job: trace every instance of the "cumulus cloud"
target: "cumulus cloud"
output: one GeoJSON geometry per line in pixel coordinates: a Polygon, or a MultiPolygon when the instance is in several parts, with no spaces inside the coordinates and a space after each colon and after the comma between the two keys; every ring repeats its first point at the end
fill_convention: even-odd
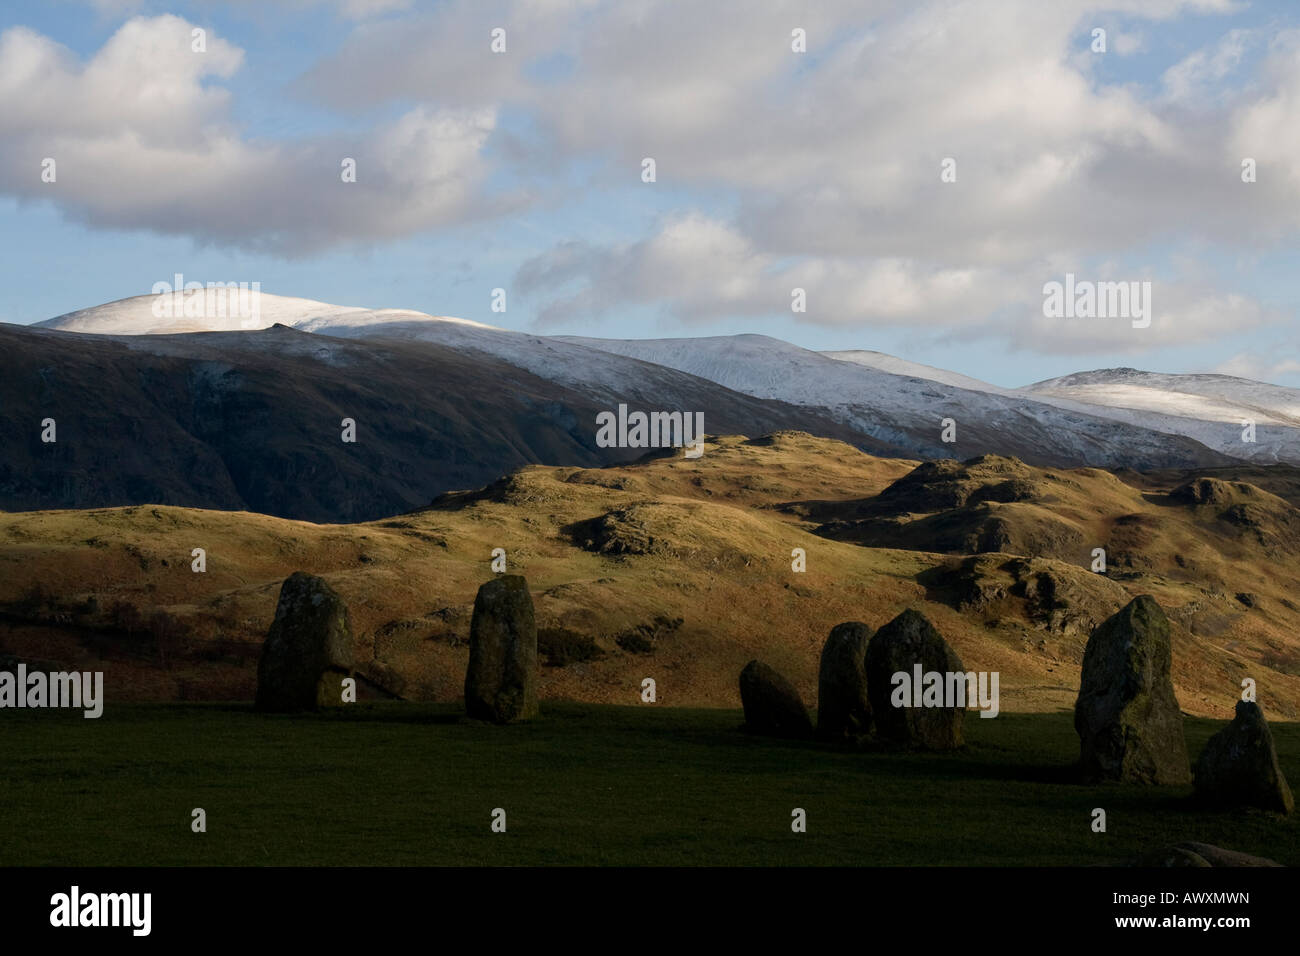
{"type": "Polygon", "coordinates": [[[808,257],[794,261],[759,250],[749,238],[722,221],[692,213],[666,221],[650,238],[613,247],[567,242],[525,261],[516,278],[517,291],[546,303],[538,313],[542,327],[604,315],[625,306],[660,306],[669,317],[685,322],[702,322],[726,316],[764,317],[782,313],[825,326],[903,325],[935,339],[1006,338],[1017,348],[1045,354],[1104,353],[1135,354],[1161,347],[1192,345],[1283,322],[1286,314],[1238,293],[1223,293],[1197,277],[1179,276],[1170,280],[1127,271],[1117,262],[1082,263],[1075,277],[1076,282],[1137,284],[1133,305],[1141,304],[1142,314],[1061,318],[1044,315],[1045,283],[1065,281],[1065,273],[1077,267],[1064,258],[1048,256],[1009,269],[985,267],[951,268],[916,259],[808,257]],[[792,313],[795,290],[801,290],[805,312],[792,313]]]}
{"type": "Polygon", "coordinates": [[[1153,88],[1106,81],[1089,44],[1092,27],[1108,26],[1112,55],[1132,60],[1171,17],[1234,12],[1234,0],[1008,0],[977,4],[930,0],[830,0],[798,6],[778,0],[719,0],[689,7],[667,0],[453,0],[409,9],[399,0],[327,0],[343,14],[361,18],[340,48],[300,77],[294,92],[352,120],[354,135],[287,141],[254,140],[241,135],[225,85],[242,66],[242,51],[214,38],[204,59],[184,55],[175,37],[189,26],[174,16],[132,20],[86,63],[30,30],[0,35],[0,184],[11,196],[50,198],[88,224],[145,228],[298,254],[343,242],[382,240],[508,211],[525,202],[501,183],[527,181],[533,199],[559,205],[581,188],[602,191],[616,204],[627,189],[654,190],[655,227],[609,242],[569,235],[526,259],[514,283],[545,325],[647,305],[684,322],[790,314],[791,289],[805,289],[808,309],[794,320],[836,327],[893,326],[952,336],[997,336],[1041,352],[1096,348],[1132,351],[1212,339],[1228,320],[1241,329],[1279,321],[1278,313],[1245,293],[1158,265],[1186,245],[1208,256],[1294,237],[1300,216],[1300,37],[1233,29],[1167,67],[1153,88]],[[1068,271],[1096,280],[1151,279],[1156,294],[1150,329],[1080,322],[1065,328],[1041,316],[1041,284],[1068,271]],[[38,182],[40,156],[60,156],[57,190],[38,182]],[[338,184],[342,156],[358,159],[358,184],[338,184]],[[639,183],[642,158],[656,159],[658,182],[639,183]],[[1258,159],[1258,182],[1242,183],[1241,161],[1258,159]],[[507,53],[489,49],[495,27],[507,32],[507,53]],[[808,53],[790,50],[795,28],[806,31],[808,53]],[[955,161],[956,182],[940,179],[947,159],[955,161]]]}
{"type": "Polygon", "coordinates": [[[606,155],[614,175],[626,175],[647,155],[656,159],[660,189],[715,190],[734,199],[731,218],[704,224],[684,213],[650,238],[600,249],[568,243],[529,262],[519,276],[524,291],[544,300],[544,321],[659,301],[667,313],[685,321],[785,311],[791,285],[807,283],[810,306],[800,320],[827,325],[943,325],[1011,337],[1015,343],[1044,350],[1111,347],[1133,351],[1209,338],[1225,313],[1250,326],[1279,320],[1277,313],[1240,292],[1163,274],[1165,310],[1142,337],[1080,326],[1064,334],[1036,319],[1043,278],[1086,269],[1099,258],[1124,258],[1123,278],[1149,273],[1168,247],[1197,242],[1212,249],[1295,234],[1300,168],[1300,59],[1286,36],[1275,39],[1261,86],[1225,84],[1255,37],[1236,30],[1166,71],[1159,96],[1145,96],[1137,86],[1101,84],[1092,76],[1087,41],[1099,12],[1152,21],[1187,13],[1228,12],[1231,3],[1053,3],[1011,0],[1000,4],[826,3],[796,17],[780,4],[718,3],[690,17],[673,16],[669,5],[602,6],[579,36],[571,80],[532,103],[552,142],[570,156],[606,155]],[[1277,174],[1242,183],[1241,158],[1259,155],[1277,174]],[[790,25],[807,26],[811,59],[790,54],[790,25]],[[941,182],[941,163],[955,161],[956,182],[941,182]],[[666,248],[686,250],[671,265],[666,248]],[[1222,95],[1197,98],[1209,87],[1222,95]]]}
{"type": "Polygon", "coordinates": [[[256,140],[243,136],[232,112],[230,92],[215,81],[229,79],[242,65],[244,53],[220,37],[208,36],[204,53],[191,46],[192,25],[176,16],[129,19],[85,64],[58,43],[25,28],[0,33],[0,191],[20,199],[51,199],[68,215],[93,226],[137,228],[295,255],[346,242],[382,240],[501,212],[518,200],[482,191],[487,170],[481,155],[497,123],[493,109],[444,109],[420,105],[392,120],[351,135],[283,141],[256,140]],[[356,160],[356,183],[343,182],[343,160],[356,160]],[[42,163],[54,159],[56,181],[42,181],[42,163]]]}
{"type": "Polygon", "coordinates": [[[1234,355],[1215,366],[1211,372],[1267,382],[1280,380],[1300,374],[1300,361],[1293,359],[1278,359],[1273,355],[1267,355],[1251,352],[1242,352],[1234,355]]]}

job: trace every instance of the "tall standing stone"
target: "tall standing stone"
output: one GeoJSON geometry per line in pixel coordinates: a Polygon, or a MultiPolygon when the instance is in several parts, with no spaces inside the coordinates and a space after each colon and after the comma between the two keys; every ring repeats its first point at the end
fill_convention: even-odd
{"type": "Polygon", "coordinates": [[[1085,649],[1079,693],[1073,721],[1081,743],[1081,770],[1086,781],[1118,781],[1166,785],[1187,784],[1191,777],[1181,714],[1171,679],[1170,625],[1163,611],[1150,595],[1141,595],[1099,625],[1092,634],[1085,649]]]}
{"type": "Polygon", "coordinates": [[[826,739],[841,739],[861,736],[869,733],[872,717],[872,710],[868,692],[865,659],[872,632],[869,626],[859,622],[846,622],[837,625],[832,629],[822,649],[819,670],[817,735],[826,739]]]}
{"type": "Polygon", "coordinates": [[[806,706],[794,685],[772,667],[753,659],[745,666],[739,677],[739,686],[745,718],[745,729],[751,733],[775,737],[804,738],[812,736],[813,729],[806,706]]]}
{"type": "Polygon", "coordinates": [[[272,712],[295,712],[342,705],[343,680],[352,674],[354,663],[353,637],[348,609],[344,601],[322,578],[300,571],[291,575],[282,585],[274,618],[263,647],[258,666],[258,683],[255,704],[257,710],[272,712]]]}
{"type": "Polygon", "coordinates": [[[908,609],[880,629],[869,642],[865,661],[869,698],[878,738],[909,747],[934,750],[947,750],[963,746],[962,723],[964,708],[944,701],[938,706],[924,706],[923,701],[913,700],[907,706],[894,706],[895,674],[905,674],[911,684],[916,666],[920,666],[922,674],[937,672],[945,676],[965,672],[961,660],[928,619],[918,611],[908,609]]]}
{"type": "Polygon", "coordinates": [[[1279,764],[1270,729],[1258,704],[1240,700],[1236,705],[1234,719],[1208,741],[1196,764],[1194,782],[1198,797],[1207,803],[1220,806],[1252,806],[1285,814],[1294,810],[1293,795],[1279,764]]]}
{"type": "Polygon", "coordinates": [[[525,578],[519,575],[501,575],[483,584],[476,595],[470,630],[470,658],[465,681],[465,703],[468,716],[501,724],[531,719],[538,715],[537,685],[538,657],[534,608],[525,578]]]}

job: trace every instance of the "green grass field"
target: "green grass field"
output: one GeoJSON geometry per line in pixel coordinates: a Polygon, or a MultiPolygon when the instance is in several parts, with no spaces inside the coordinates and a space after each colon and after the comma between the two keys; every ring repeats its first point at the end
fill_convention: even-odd
{"type": "MultiPolygon", "coordinates": [[[[1071,782],[1077,743],[1069,713],[966,719],[968,747],[953,754],[852,752],[821,744],[772,741],[741,734],[739,711],[638,708],[549,703],[538,723],[501,728],[464,721],[454,707],[386,702],[302,717],[263,716],[242,705],[118,705],[94,721],[69,712],[7,711],[0,718],[0,865],[515,865],[566,864],[737,865],[1080,865],[1120,862],[1154,846],[1192,838],[1300,866],[1300,813],[1288,819],[1255,811],[1206,812],[1189,805],[1190,788],[1086,787],[1071,782]],[[1092,808],[1107,810],[1108,833],[1090,831],[1092,808]],[[191,833],[191,809],[207,810],[207,833],[191,833]],[[507,812],[507,833],[491,832],[491,813],[498,806],[507,812]],[[807,833],[791,832],[791,810],[807,810],[807,833]]],[[[1274,724],[1272,730],[1291,783],[1300,784],[1300,725],[1274,724]]],[[[1221,722],[1188,720],[1188,745],[1193,758],[1221,722]]]]}

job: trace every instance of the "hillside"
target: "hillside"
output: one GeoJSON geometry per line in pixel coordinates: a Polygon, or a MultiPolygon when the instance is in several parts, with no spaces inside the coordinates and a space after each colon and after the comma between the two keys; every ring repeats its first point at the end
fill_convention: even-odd
{"type": "Polygon", "coordinates": [[[146,503],[247,511],[315,521],[363,521],[420,507],[444,491],[480,485],[530,463],[595,466],[634,458],[640,451],[596,446],[596,414],[630,401],[634,408],[706,412],[705,430],[755,433],[798,427],[879,450],[888,449],[817,413],[728,391],[712,382],[627,359],[614,363],[625,384],[620,391],[565,386],[484,352],[467,352],[425,341],[346,340],[279,327],[253,331],[134,336],[91,335],[0,325],[6,372],[0,380],[0,433],[7,437],[0,469],[0,508],[11,510],[102,507],[146,503]],[[55,443],[42,442],[42,421],[53,418],[57,427],[55,443]],[[354,420],[356,442],[342,442],[342,419],[354,420]]]}
{"type": "Polygon", "coordinates": [[[1293,501],[1227,475],[1170,474],[1142,489],[1105,471],[1038,469],[1005,457],[931,463],[873,457],[841,442],[788,432],[752,440],[734,436],[712,439],[702,460],[666,454],[602,469],[530,466],[478,490],[448,494],[422,510],[352,525],[313,524],[253,514],[153,506],[0,515],[0,653],[105,668],[118,699],[249,698],[256,659],[283,578],[299,568],[324,575],[350,604],[363,672],[377,688],[412,699],[452,701],[460,694],[472,602],[495,548],[505,548],[509,570],[527,575],[543,630],[543,695],[604,703],[634,703],[643,677],[655,677],[662,703],[675,706],[736,706],[736,675],[747,660],[759,656],[792,677],[812,704],[819,649],[831,625],[856,618],[877,628],[909,606],[929,614],[971,669],[1001,672],[1003,710],[1038,711],[1072,707],[1084,645],[1093,625],[1138,593],[1151,593],[1167,608],[1174,625],[1174,677],[1182,707],[1191,714],[1228,716],[1244,676],[1255,678],[1264,709],[1281,720],[1300,719],[1300,606],[1293,601],[1300,515],[1293,501]],[[1093,546],[1107,548],[1107,574],[1088,571],[1093,546]],[[190,571],[194,547],[207,550],[207,572],[190,571]],[[806,550],[807,572],[791,571],[791,549],[806,550]]]}
{"type": "Polygon", "coordinates": [[[1110,413],[1079,402],[1048,403],[1031,394],[984,385],[975,380],[873,353],[819,353],[764,335],[746,335],[640,340],[615,340],[564,336],[563,341],[649,362],[705,378],[745,394],[820,410],[864,435],[910,450],[911,454],[925,458],[968,457],[989,453],[1014,456],[1047,468],[1076,466],[1152,468],[1228,465],[1238,460],[1189,437],[1137,418],[1119,421],[1110,413]],[[942,434],[945,419],[955,422],[955,442],[945,442],[942,434]]]}
{"type": "MultiPolygon", "coordinates": [[[[762,334],[650,340],[619,340],[539,335],[405,309],[365,309],[260,293],[258,315],[234,319],[198,290],[181,295],[139,296],[85,309],[39,323],[45,329],[118,336],[170,334],[180,350],[193,336],[176,333],[266,329],[276,323],[322,336],[414,348],[427,344],[455,351],[473,363],[489,357],[610,408],[621,402],[653,404],[675,391],[670,384],[684,375],[756,399],[798,407],[806,422],[774,425],[852,441],[867,450],[931,458],[1012,455],[1038,465],[1155,468],[1230,465],[1244,458],[1300,462],[1300,432],[1271,423],[1261,425],[1257,443],[1243,449],[1212,412],[1206,420],[1197,418],[1195,404],[1180,406],[1189,417],[1134,414],[1114,407],[1024,390],[998,388],[968,377],[868,351],[819,353],[762,334]],[[956,442],[944,441],[942,421],[950,417],[957,423],[956,442]],[[160,319],[155,309],[181,317],[160,319]]],[[[710,431],[756,434],[768,429],[739,424],[710,431]]]]}

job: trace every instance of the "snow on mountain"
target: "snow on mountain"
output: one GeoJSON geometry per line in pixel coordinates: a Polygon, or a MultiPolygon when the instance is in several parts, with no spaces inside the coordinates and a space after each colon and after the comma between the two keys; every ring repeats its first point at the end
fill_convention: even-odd
{"type": "MultiPolygon", "coordinates": [[[[705,421],[727,422],[736,430],[806,427],[810,431],[852,441],[856,433],[819,409],[809,414],[724,388],[717,382],[669,368],[550,337],[494,327],[474,321],[407,310],[342,307],[314,301],[260,293],[258,320],[198,317],[203,302],[191,302],[192,318],[170,324],[154,316],[154,296],[138,296],[38,323],[46,329],[107,334],[134,349],[176,355],[186,352],[185,336],[154,335],[139,341],[135,337],[152,333],[203,331],[254,332],[277,324],[317,336],[320,346],[310,347],[300,342],[277,340],[275,348],[331,365],[349,365],[350,353],[335,340],[413,341],[443,346],[471,356],[477,354],[504,361],[551,383],[581,393],[610,411],[620,403],[647,410],[702,411],[712,415],[705,421]]],[[[905,454],[907,449],[868,440],[861,443],[881,454],[905,454]]],[[[502,379],[498,387],[509,389],[510,384],[502,379]]]]}
{"type": "Polygon", "coordinates": [[[959,374],[908,361],[879,352],[858,350],[820,353],[828,356],[893,373],[1003,396],[1021,396],[1056,407],[1189,438],[1225,454],[1254,461],[1300,463],[1300,390],[1218,374],[1173,374],[1146,372],[1130,368],[1108,369],[1076,373],[1016,389],[1003,388],[959,374]],[[1255,422],[1255,442],[1243,442],[1244,423],[1255,422]]]}
{"type": "Polygon", "coordinates": [[[1099,405],[1148,410],[1227,421],[1237,421],[1244,417],[1300,428],[1300,390],[1220,374],[1164,374],[1124,368],[1077,373],[1027,386],[1020,391],[1049,396],[1074,399],[1099,405]]]}
{"type": "Polygon", "coordinates": [[[360,316],[372,310],[328,304],[306,299],[258,293],[254,301],[251,292],[228,290],[196,290],[158,295],[140,295],[77,311],[40,322],[35,326],[68,331],[114,335],[133,335],[246,330],[268,328],[278,323],[293,326],[310,319],[346,315],[360,316]]]}
{"type": "Polygon", "coordinates": [[[1077,373],[1027,386],[1020,393],[1060,407],[1086,407],[1094,414],[1190,437],[1229,455],[1264,462],[1300,462],[1300,390],[1217,374],[1165,374],[1122,368],[1077,373]],[[1254,423],[1254,442],[1247,442],[1246,423],[1254,423]]]}
{"type": "Polygon", "coordinates": [[[222,308],[215,307],[206,290],[194,290],[179,294],[137,296],[74,312],[35,324],[50,329],[121,336],[202,332],[248,331],[269,328],[277,324],[303,331],[344,338],[388,337],[429,341],[462,349],[468,348],[505,358],[543,377],[562,381],[589,380],[592,365],[600,365],[601,357],[580,355],[588,360],[575,363],[576,347],[552,344],[543,338],[454,317],[435,316],[412,310],[339,306],[308,299],[259,293],[254,306],[251,299],[237,299],[238,292],[228,289],[222,308]]]}
{"type": "MultiPolygon", "coordinates": [[[[1068,376],[1021,389],[1003,389],[973,378],[866,350],[815,352],[762,334],[637,341],[534,335],[466,320],[406,310],[338,306],[312,300],[258,293],[256,316],[232,307],[217,315],[199,292],[139,296],[64,315],[38,324],[46,328],[121,336],[180,332],[253,330],[279,324],[329,337],[411,339],[494,356],[553,382],[577,387],[608,402],[701,394],[689,375],[756,398],[815,408],[864,435],[927,457],[967,457],[987,452],[1011,454],[1042,464],[1156,467],[1227,463],[1209,449],[1240,459],[1300,461],[1300,405],[1300,392],[1222,376],[1161,376],[1124,370],[1068,376]],[[1236,418],[1256,419],[1258,443],[1243,444],[1236,418]],[[943,419],[957,422],[957,443],[941,441],[943,419]]],[[[319,359],[332,361],[324,345],[319,359]]]]}
{"type": "Polygon", "coordinates": [[[875,438],[911,448],[928,457],[969,457],[988,452],[1014,455],[1036,463],[1142,467],[1162,467],[1176,460],[1189,465],[1226,462],[1186,437],[1096,414],[1082,402],[1065,408],[951,373],[940,373],[945,382],[928,376],[934,370],[877,353],[855,352],[847,360],[802,348],[766,335],[747,335],[647,340],[611,340],[561,336],[564,341],[625,355],[688,372],[751,395],[829,409],[832,416],[875,438]],[[950,418],[957,424],[957,442],[942,442],[942,421],[950,418]]]}
{"type": "Polygon", "coordinates": [[[996,394],[1005,394],[1013,392],[965,375],[913,362],[880,352],[868,350],[846,350],[842,351],[823,351],[819,353],[833,359],[858,364],[892,374],[938,382],[956,387],[996,394]]]}
{"type": "Polygon", "coordinates": [[[206,289],[181,294],[138,296],[75,312],[35,324],[50,329],[121,336],[199,332],[251,331],[279,325],[338,338],[384,337],[432,342],[461,350],[473,350],[501,358],[544,378],[564,384],[619,390],[634,384],[652,370],[637,361],[611,362],[606,353],[544,337],[447,316],[434,316],[413,310],[348,307],[260,292],[254,310],[235,308],[235,292],[229,291],[224,314],[218,314],[211,301],[204,299],[206,289]],[[175,319],[155,314],[168,311],[175,319]]]}

